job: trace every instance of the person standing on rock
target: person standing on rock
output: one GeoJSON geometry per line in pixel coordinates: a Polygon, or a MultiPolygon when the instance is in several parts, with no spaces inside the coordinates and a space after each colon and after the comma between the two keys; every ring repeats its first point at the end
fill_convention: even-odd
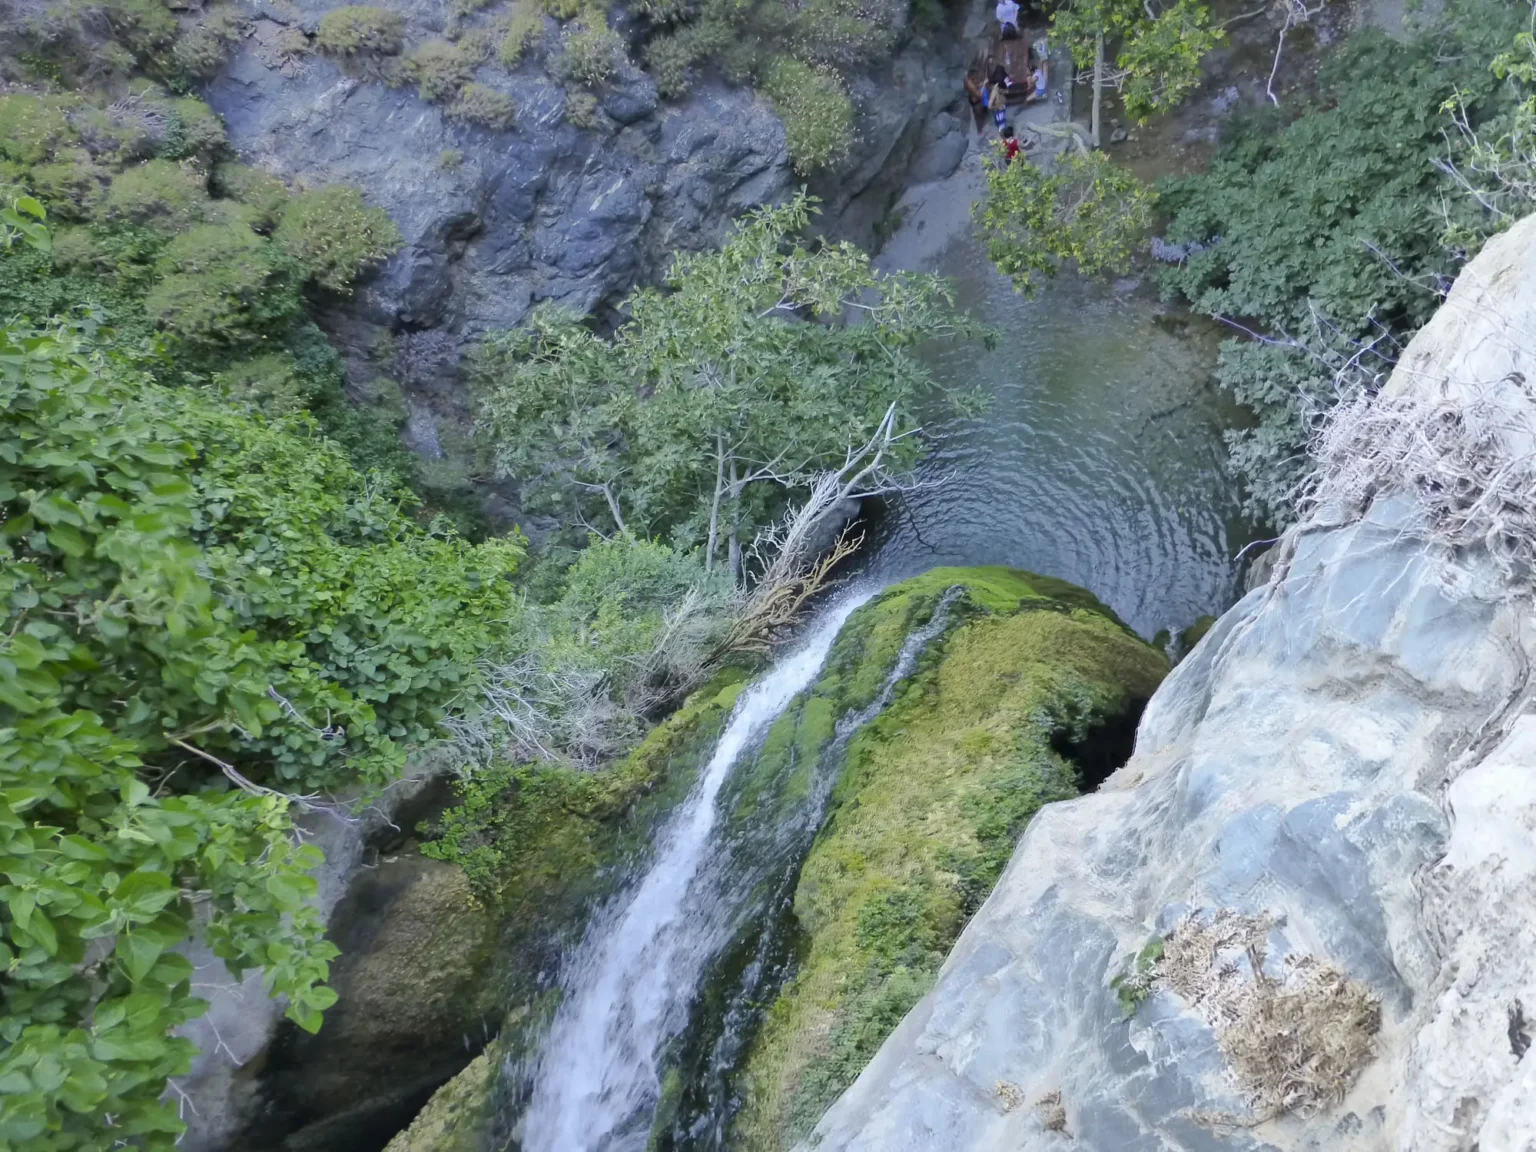
{"type": "Polygon", "coordinates": [[[986,100],[980,81],[978,70],[974,67],[968,70],[964,78],[964,83],[968,101],[971,107],[976,129],[979,135],[983,130],[986,120],[986,100]]]}
{"type": "Polygon", "coordinates": [[[1016,0],[998,0],[995,12],[1001,31],[1001,39],[1006,40],[1016,39],[1019,35],[1019,15],[1020,7],[1016,0]]]}
{"type": "Polygon", "coordinates": [[[1000,65],[993,69],[984,97],[985,105],[992,113],[994,121],[1000,132],[1008,126],[1007,114],[1008,90],[1011,86],[1011,79],[1000,65]]]}

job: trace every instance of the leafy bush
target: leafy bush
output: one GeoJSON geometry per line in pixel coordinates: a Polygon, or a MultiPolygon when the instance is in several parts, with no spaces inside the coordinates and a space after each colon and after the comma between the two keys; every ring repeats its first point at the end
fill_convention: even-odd
{"type": "Polygon", "coordinates": [[[385,211],[367,206],[357,189],[342,184],[301,193],[290,200],[273,235],[279,246],[303,268],[310,279],[331,292],[345,293],[367,268],[391,255],[400,245],[401,235],[385,211]]]}
{"type": "Polygon", "coordinates": [[[76,134],[56,99],[37,97],[23,92],[0,97],[0,155],[19,164],[35,165],[51,157],[55,149],[73,142],[76,134]]]}
{"type": "Polygon", "coordinates": [[[98,1147],[108,1129],[167,1152],[183,1126],[164,1095],[167,1079],[187,1071],[194,1047],[170,1032],[203,1009],[191,989],[192,965],[176,948],[194,932],[235,971],[260,968],[296,1023],[313,1031],[335,996],[322,986],[335,949],[324,941],[311,899],[319,853],[295,837],[283,788],[307,792],[360,780],[380,786],[398,772],[409,744],[429,737],[481,654],[498,643],[513,601],[506,579],[521,551],[516,540],[474,546],[426,535],[401,509],[401,494],[373,486],[301,421],[261,420],[191,389],[164,390],[75,333],[0,333],[0,606],[0,791],[0,837],[10,882],[0,893],[7,977],[0,1054],[0,1142],[19,1152],[98,1147]]]}
{"type": "Polygon", "coordinates": [[[172,51],[179,29],[176,19],[163,0],[104,0],[100,8],[115,39],[151,74],[163,76],[172,70],[172,51]]]}
{"type": "Polygon", "coordinates": [[[560,21],[566,21],[576,16],[582,10],[582,0],[538,0],[540,8],[548,15],[560,21]]]}
{"type": "Polygon", "coordinates": [[[1160,201],[1172,217],[1166,236],[1186,256],[1159,272],[1164,292],[1181,296],[1199,311],[1269,331],[1279,342],[1262,349],[1234,341],[1225,345],[1217,371],[1220,382],[1260,415],[1256,427],[1229,434],[1234,458],[1250,491],[1249,513],[1278,525],[1289,521],[1294,487],[1305,474],[1308,428],[1335,400],[1331,363],[1343,364],[1358,339],[1377,335],[1402,343],[1433,313],[1458,264],[1495,225],[1474,199],[1459,192],[1436,164],[1452,150],[1443,104],[1458,89],[1474,122],[1496,120],[1515,100],[1515,91],[1499,85],[1485,64],[1519,30],[1520,16],[1502,4],[1463,0],[1450,5],[1441,20],[1404,42],[1370,30],[1358,34],[1322,71],[1319,103],[1287,124],[1267,115],[1236,120],[1208,172],[1163,184],[1160,201]],[[1455,251],[1441,241],[1448,227],[1461,238],[1455,251]]]}
{"type": "Polygon", "coordinates": [[[473,76],[477,60],[459,46],[442,39],[425,41],[406,58],[404,76],[417,85],[420,98],[426,101],[441,101],[451,99],[473,76]]]}
{"type": "Polygon", "coordinates": [[[292,415],[307,409],[316,399],[318,391],[314,377],[302,370],[292,355],[286,352],[277,352],[237,361],[216,374],[215,382],[237,401],[265,414],[274,415],[292,415]]]}
{"type": "Polygon", "coordinates": [[[566,94],[563,110],[565,120],[576,127],[589,130],[597,127],[600,122],[598,103],[596,98],[590,93],[583,90],[566,94]]]}
{"type": "Polygon", "coordinates": [[[605,16],[599,11],[587,10],[578,23],[567,28],[562,39],[562,50],[552,63],[553,69],[561,78],[591,87],[601,84],[622,66],[626,58],[624,40],[609,28],[605,16]]]}
{"type": "Polygon", "coordinates": [[[165,235],[175,234],[204,219],[210,210],[204,177],[194,166],[163,159],[156,159],[126,170],[116,176],[108,189],[103,206],[103,215],[109,220],[137,224],[165,235]]]}
{"type": "Polygon", "coordinates": [[[687,94],[693,84],[693,67],[703,56],[697,36],[691,28],[652,39],[646,46],[646,66],[656,83],[659,94],[665,99],[677,99],[687,94]]]}
{"type": "Polygon", "coordinates": [[[404,19],[399,13],[372,6],[347,6],[329,11],[321,19],[316,37],[316,45],[322,51],[332,55],[355,56],[363,54],[392,55],[400,52],[404,42],[404,19]]]}
{"type": "Polygon", "coordinates": [[[1125,271],[1151,224],[1153,191],[1100,152],[1070,152],[1059,156],[1049,172],[1021,157],[1011,162],[992,162],[987,169],[987,196],[974,207],[980,231],[987,243],[989,258],[1004,275],[1010,276],[1016,291],[1033,292],[1040,277],[1054,275],[1058,262],[1071,260],[1084,275],[1093,276],[1125,271]]]}
{"type": "Polygon", "coordinates": [[[39,164],[31,169],[28,180],[36,196],[47,204],[50,212],[59,219],[76,221],[90,218],[102,196],[107,174],[84,148],[68,148],[57,151],[55,162],[39,164]]]}
{"type": "Polygon", "coordinates": [[[520,63],[526,51],[535,44],[542,35],[545,21],[539,13],[520,4],[515,7],[508,21],[498,49],[498,57],[503,66],[513,69],[520,63]]]}
{"type": "Polygon", "coordinates": [[[182,159],[195,157],[208,160],[227,144],[227,137],[222,119],[203,101],[194,97],[183,97],[168,101],[169,119],[162,154],[169,159],[182,159]]]}
{"type": "Polygon", "coordinates": [[[206,9],[198,23],[178,38],[173,49],[173,59],[180,72],[193,81],[205,81],[212,78],[223,64],[230,50],[245,33],[246,20],[235,6],[220,5],[206,9]]]}
{"type": "Polygon", "coordinates": [[[194,344],[248,343],[289,322],[302,308],[294,274],[272,243],[243,226],[210,224],[195,227],[172,240],[159,261],[160,280],[144,299],[145,312],[158,324],[194,344]]]}
{"type": "Polygon", "coordinates": [[[813,68],[794,58],[783,56],[774,60],[765,72],[761,88],[784,123],[789,152],[796,171],[805,174],[837,164],[847,156],[853,137],[854,111],[849,98],[836,74],[813,68]]]}
{"type": "Polygon", "coordinates": [[[489,86],[477,83],[470,83],[463,88],[458,97],[448,110],[450,116],[498,130],[511,128],[515,118],[516,106],[511,96],[489,86]]]}
{"type": "Polygon", "coordinates": [[[289,199],[288,187],[277,177],[259,168],[236,163],[223,163],[214,168],[211,185],[217,194],[254,210],[251,225],[257,232],[268,233],[276,226],[289,199]]]}

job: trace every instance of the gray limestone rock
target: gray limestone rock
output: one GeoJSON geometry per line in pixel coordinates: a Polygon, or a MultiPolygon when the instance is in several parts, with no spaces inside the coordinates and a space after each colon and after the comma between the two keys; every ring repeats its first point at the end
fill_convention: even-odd
{"type": "MultiPolygon", "coordinates": [[[[1536,1070],[1526,1057],[1536,1002],[1536,717],[1529,716],[1532,588],[1507,581],[1487,554],[1437,549],[1411,495],[1385,493],[1366,509],[1301,523],[1279,543],[1271,576],[1222,617],[1164,683],[1144,713],[1134,757],[1095,794],[1044,809],[1031,824],[998,886],[961,937],[933,990],[894,1032],[852,1088],[826,1113],[807,1145],[823,1152],[993,1152],[1077,1148],[1085,1152],[1247,1150],[1528,1152],[1536,1138],[1536,1070]],[[1259,926],[1253,951],[1210,963],[1212,976],[1254,996],[1324,967],[1379,1007],[1379,1032],[1357,1021],[1357,1054],[1331,1096],[1294,1111],[1263,1105],[1228,1018],[1157,959],[1129,1014],[1112,984],[1151,940],[1171,941],[1220,914],[1259,926]]],[[[1536,428],[1536,403],[1523,385],[1536,370],[1536,219],[1490,243],[1404,357],[1387,393],[1462,396],[1496,379],[1510,428],[1536,428]]]]}

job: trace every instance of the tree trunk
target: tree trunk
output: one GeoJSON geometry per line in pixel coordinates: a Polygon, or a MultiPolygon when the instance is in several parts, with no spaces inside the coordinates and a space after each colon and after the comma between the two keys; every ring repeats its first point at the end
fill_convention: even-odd
{"type": "Polygon", "coordinates": [[[706,556],[706,573],[712,572],[719,536],[719,517],[720,505],[724,490],[724,471],[725,455],[722,438],[717,432],[717,472],[711,509],[706,556]]]}
{"type": "Polygon", "coordinates": [[[1105,52],[1104,51],[1104,36],[1102,32],[1096,37],[1091,120],[1091,142],[1094,149],[1101,148],[1101,106],[1105,52]]]}
{"type": "Polygon", "coordinates": [[[728,570],[734,585],[739,588],[744,584],[742,569],[742,556],[739,535],[740,505],[742,486],[738,478],[736,461],[732,459],[730,466],[730,481],[729,492],[731,504],[730,515],[731,520],[728,547],[728,570]]]}

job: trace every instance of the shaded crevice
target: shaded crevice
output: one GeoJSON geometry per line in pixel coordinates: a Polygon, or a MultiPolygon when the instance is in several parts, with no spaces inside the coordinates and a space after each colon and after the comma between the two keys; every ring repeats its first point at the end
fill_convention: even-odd
{"type": "Polygon", "coordinates": [[[1073,766],[1078,788],[1085,793],[1097,790],[1104,781],[1129,760],[1134,750],[1136,731],[1149,698],[1132,698],[1118,713],[1083,728],[1058,727],[1050,735],[1050,748],[1073,766]]]}

